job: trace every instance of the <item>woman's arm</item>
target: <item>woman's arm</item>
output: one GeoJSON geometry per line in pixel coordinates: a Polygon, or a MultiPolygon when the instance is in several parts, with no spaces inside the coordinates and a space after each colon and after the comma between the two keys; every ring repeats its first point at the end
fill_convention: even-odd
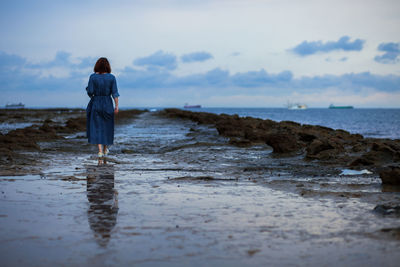
{"type": "Polygon", "coordinates": [[[114,100],[115,104],[115,106],[114,113],[117,114],[119,110],[118,105],[118,99],[119,95],[117,86],[115,76],[113,81],[111,91],[112,89],[112,96],[114,100]]]}
{"type": "Polygon", "coordinates": [[[115,106],[114,113],[116,114],[119,112],[118,103],[119,105],[118,101],[118,97],[116,97],[114,98],[115,106]]]}
{"type": "Polygon", "coordinates": [[[89,79],[88,86],[86,88],[87,93],[89,97],[92,97],[94,94],[94,87],[92,77],[91,75],[89,79]]]}

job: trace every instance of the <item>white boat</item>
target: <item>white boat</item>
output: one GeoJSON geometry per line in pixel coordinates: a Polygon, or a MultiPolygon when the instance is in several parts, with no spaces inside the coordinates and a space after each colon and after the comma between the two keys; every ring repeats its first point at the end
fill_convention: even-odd
{"type": "Polygon", "coordinates": [[[15,104],[6,104],[5,108],[8,109],[22,109],[26,106],[20,102],[21,103],[15,104]]]}
{"type": "Polygon", "coordinates": [[[304,110],[308,108],[309,107],[305,104],[296,103],[292,104],[294,103],[288,103],[287,107],[289,108],[287,109],[294,110],[304,110]]]}

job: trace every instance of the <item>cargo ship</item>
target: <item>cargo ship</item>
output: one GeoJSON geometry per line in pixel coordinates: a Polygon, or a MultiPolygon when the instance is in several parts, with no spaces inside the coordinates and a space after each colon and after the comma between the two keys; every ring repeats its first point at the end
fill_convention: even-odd
{"type": "Polygon", "coordinates": [[[351,106],[336,106],[332,104],[329,106],[329,109],[352,109],[355,107],[351,106]]]}
{"type": "Polygon", "coordinates": [[[189,105],[187,102],[184,106],[184,108],[188,109],[191,108],[201,108],[201,105],[189,105]]]}

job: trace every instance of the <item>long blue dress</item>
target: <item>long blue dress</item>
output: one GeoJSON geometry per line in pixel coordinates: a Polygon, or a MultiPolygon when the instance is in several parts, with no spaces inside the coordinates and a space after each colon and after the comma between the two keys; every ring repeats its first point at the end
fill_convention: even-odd
{"type": "Polygon", "coordinates": [[[114,98],[119,97],[115,76],[109,73],[103,74],[97,74],[95,73],[90,76],[87,88],[86,88],[88,96],[91,98],[86,110],[87,120],[87,137],[89,143],[94,144],[112,145],[114,137],[114,108],[111,96],[114,98]]]}

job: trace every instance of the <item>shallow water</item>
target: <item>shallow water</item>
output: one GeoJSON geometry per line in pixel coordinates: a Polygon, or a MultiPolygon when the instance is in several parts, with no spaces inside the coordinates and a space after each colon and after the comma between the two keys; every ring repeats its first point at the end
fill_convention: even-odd
{"type": "Polygon", "coordinates": [[[294,176],[284,170],[271,172],[259,168],[267,165],[286,166],[285,160],[272,159],[269,147],[257,146],[247,149],[232,147],[212,129],[189,122],[161,119],[149,113],[141,115],[134,123],[116,129],[116,144],[111,149],[110,164],[98,168],[94,158],[86,153],[95,147],[84,146],[86,140],[76,139],[74,145],[82,144],[82,153],[70,152],[49,157],[46,167],[41,175],[0,177],[1,196],[0,215],[0,250],[3,266],[23,265],[28,266],[80,265],[87,266],[137,265],[142,266],[178,266],[309,265],[313,266],[362,265],[375,265],[396,266],[400,259],[400,241],[382,233],[381,228],[400,227],[398,217],[382,216],[372,212],[375,204],[358,197],[342,197],[331,193],[367,193],[378,197],[398,199],[398,193],[383,193],[376,177],[370,175],[321,177],[294,176]],[[302,196],[297,190],[303,190],[309,194],[302,196]]]}
{"type": "Polygon", "coordinates": [[[26,123],[0,123],[0,133],[3,134],[7,134],[9,131],[22,128],[28,127],[32,125],[32,123],[28,123],[28,122],[26,123]]]}

